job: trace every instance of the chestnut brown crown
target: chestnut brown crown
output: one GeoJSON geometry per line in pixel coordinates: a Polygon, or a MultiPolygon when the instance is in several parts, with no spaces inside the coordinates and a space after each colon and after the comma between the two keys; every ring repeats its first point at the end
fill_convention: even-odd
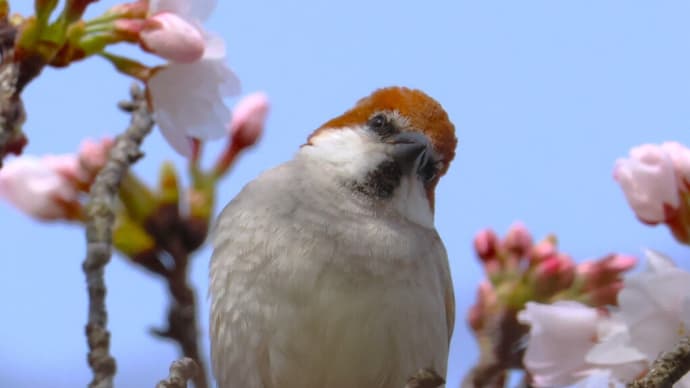
{"type": "Polygon", "coordinates": [[[435,100],[420,90],[397,86],[378,89],[368,96],[359,100],[354,107],[343,114],[321,125],[309,138],[308,143],[311,144],[311,139],[316,136],[322,131],[336,128],[353,127],[365,124],[375,113],[386,111],[396,112],[409,121],[411,130],[420,132],[427,136],[441,159],[443,165],[439,172],[439,177],[445,173],[454,157],[457,143],[454,126],[443,107],[435,100]]]}

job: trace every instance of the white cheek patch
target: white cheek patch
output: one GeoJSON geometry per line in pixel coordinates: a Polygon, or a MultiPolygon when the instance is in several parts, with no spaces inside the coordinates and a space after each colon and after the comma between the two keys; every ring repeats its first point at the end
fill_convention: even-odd
{"type": "Polygon", "coordinates": [[[299,152],[317,163],[324,163],[328,164],[333,173],[345,179],[352,180],[359,180],[365,178],[373,166],[377,166],[386,160],[388,156],[384,146],[364,128],[343,128],[327,130],[312,138],[312,146],[303,147],[299,152]]]}

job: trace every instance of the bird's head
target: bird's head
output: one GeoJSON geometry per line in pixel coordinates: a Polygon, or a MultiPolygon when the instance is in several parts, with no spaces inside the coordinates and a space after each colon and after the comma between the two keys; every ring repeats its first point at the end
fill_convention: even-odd
{"type": "Polygon", "coordinates": [[[393,205],[414,221],[425,225],[433,222],[434,190],[441,176],[445,174],[454,156],[457,142],[453,125],[443,107],[436,101],[421,91],[402,87],[390,87],[377,90],[370,95],[358,101],[354,107],[338,117],[328,121],[311,134],[301,151],[311,159],[328,167],[323,170],[359,194],[378,201],[393,201],[393,205]]]}

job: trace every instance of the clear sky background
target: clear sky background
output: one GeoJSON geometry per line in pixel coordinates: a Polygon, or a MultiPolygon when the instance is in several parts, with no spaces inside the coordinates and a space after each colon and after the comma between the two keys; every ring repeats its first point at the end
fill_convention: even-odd
{"type": "MultiPolygon", "coordinates": [[[[482,274],[472,251],[472,238],[479,229],[489,226],[502,233],[516,220],[523,220],[538,238],[557,232],[562,249],[581,261],[615,251],[639,255],[644,246],[667,252],[686,267],[690,263],[686,249],[676,244],[664,228],[649,228],[636,221],[611,173],[614,161],[635,144],[676,140],[690,145],[690,3],[683,1],[646,2],[617,0],[543,1],[380,1],[354,0],[339,2],[254,0],[250,1],[221,1],[207,27],[227,38],[228,62],[242,80],[244,92],[263,90],[270,96],[273,107],[262,143],[243,158],[219,189],[219,202],[225,203],[260,172],[290,158],[315,127],[352,106],[355,101],[378,87],[401,84],[422,89],[444,104],[459,133],[458,156],[438,188],[436,225],[448,248],[457,299],[457,321],[449,364],[448,386],[453,388],[476,359],[478,349],[463,320],[472,301],[482,274]]],[[[3,203],[0,207],[0,387],[84,387],[91,377],[86,362],[86,291],[81,265],[85,252],[84,232],[80,226],[36,223],[3,203]]],[[[125,128],[129,118],[115,109],[116,101],[126,97],[130,80],[117,74],[98,57],[62,70],[48,69],[27,88],[24,96],[29,116],[25,129],[31,139],[26,154],[74,152],[83,138],[116,134],[125,128]]],[[[167,374],[169,363],[178,356],[176,346],[150,337],[148,328],[164,324],[167,301],[163,284],[116,256],[107,268],[108,302],[113,353],[118,362],[117,387],[150,387],[167,374]]],[[[161,162],[167,159],[183,164],[157,133],[145,140],[146,157],[134,170],[150,182],[154,182],[161,162]]],[[[207,327],[207,269],[210,252],[206,248],[194,260],[192,279],[198,288],[201,304],[202,329],[207,327]]],[[[16,11],[29,12],[32,1],[11,0],[16,11]]],[[[97,13],[117,2],[104,0],[90,14],[97,13]]]]}

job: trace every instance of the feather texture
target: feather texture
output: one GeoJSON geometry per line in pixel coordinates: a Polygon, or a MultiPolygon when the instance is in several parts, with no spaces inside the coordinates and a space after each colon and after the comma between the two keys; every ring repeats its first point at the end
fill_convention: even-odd
{"type": "Polygon", "coordinates": [[[211,321],[213,369],[220,387],[264,387],[299,388],[346,387],[399,388],[419,368],[430,367],[445,376],[451,320],[448,316],[448,290],[452,290],[445,249],[435,230],[411,222],[391,207],[373,207],[354,198],[346,187],[311,181],[322,175],[310,174],[311,164],[298,158],[263,174],[249,185],[223,210],[214,233],[214,252],[211,265],[212,316],[211,321]]]}

